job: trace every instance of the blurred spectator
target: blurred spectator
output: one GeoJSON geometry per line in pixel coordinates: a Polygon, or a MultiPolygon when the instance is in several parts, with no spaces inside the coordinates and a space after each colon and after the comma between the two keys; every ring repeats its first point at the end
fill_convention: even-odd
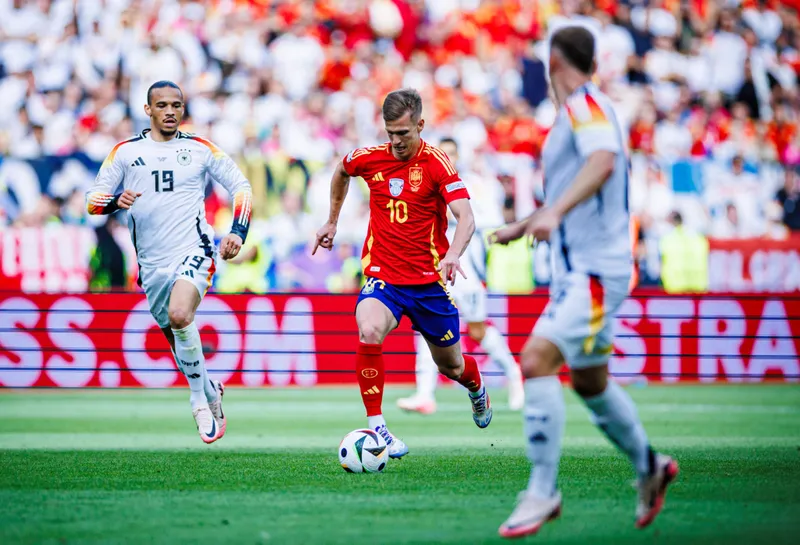
{"type": "Polygon", "coordinates": [[[657,122],[653,137],[654,153],[667,160],[673,160],[689,156],[692,148],[692,134],[689,128],[685,124],[681,123],[680,118],[681,112],[676,108],[672,108],[664,121],[657,122]]]}
{"type": "Polygon", "coordinates": [[[776,12],[772,10],[768,4],[767,0],[756,0],[755,5],[743,10],[742,16],[743,20],[756,34],[762,43],[773,43],[777,40],[781,33],[782,27],[782,21],[776,12]]]}
{"type": "Polygon", "coordinates": [[[219,277],[215,287],[218,291],[226,293],[249,293],[262,294],[269,291],[270,284],[268,280],[268,275],[275,262],[271,246],[264,235],[266,228],[259,220],[252,224],[246,241],[237,257],[226,262],[220,264],[219,277]]]}
{"type": "Polygon", "coordinates": [[[675,16],[669,10],[665,9],[663,0],[652,0],[645,5],[639,5],[633,8],[631,12],[631,20],[633,24],[640,32],[647,33],[657,38],[664,37],[674,37],[677,32],[677,22],[675,16]]]}
{"type": "Polygon", "coordinates": [[[269,232],[274,241],[274,248],[276,259],[281,260],[289,258],[293,251],[308,244],[316,231],[317,225],[309,215],[303,211],[303,204],[301,194],[291,189],[284,192],[282,201],[283,205],[282,211],[271,219],[268,224],[269,232]]]}
{"type": "Polygon", "coordinates": [[[127,228],[120,225],[116,216],[112,216],[103,224],[95,228],[96,240],[96,245],[92,254],[90,265],[92,276],[90,283],[90,291],[98,291],[121,290],[129,287],[125,252],[119,244],[117,239],[121,237],[127,238],[128,234],[127,228]]]}
{"type": "Polygon", "coordinates": [[[708,240],[703,236],[687,229],[683,224],[683,219],[680,213],[674,212],[670,217],[670,222],[673,227],[672,231],[662,237],[660,245],[662,261],[661,278],[665,290],[669,293],[696,293],[708,291],[708,267],[709,247],[708,240]]]}
{"type": "Polygon", "coordinates": [[[357,292],[361,288],[363,276],[360,255],[352,244],[337,244],[336,251],[342,264],[339,272],[332,272],[326,279],[326,290],[337,293],[357,292]]]}
{"type": "Polygon", "coordinates": [[[725,205],[724,215],[712,222],[710,233],[711,237],[724,240],[725,239],[748,238],[748,233],[746,229],[743,225],[739,217],[738,209],[734,203],[730,202],[725,205]]]}
{"type": "MultiPolygon", "coordinates": [[[[507,245],[494,245],[486,247],[485,264],[485,282],[489,291],[499,293],[530,293],[536,286],[534,267],[534,250],[531,238],[523,237],[507,245]]],[[[516,222],[515,203],[516,196],[512,177],[507,174],[502,174],[501,179],[504,197],[502,211],[503,223],[511,223],[516,222]]],[[[494,230],[490,228],[483,231],[477,232],[474,236],[487,237],[494,230]]]]}
{"type": "Polygon", "coordinates": [[[782,221],[792,232],[800,232],[800,168],[793,171],[786,170],[784,187],[779,190],[775,196],[775,199],[782,209],[782,221]]]}
{"type": "Polygon", "coordinates": [[[631,59],[635,54],[635,46],[633,38],[628,30],[614,23],[611,14],[599,8],[595,13],[595,17],[600,22],[599,39],[597,53],[598,73],[601,78],[612,80],[621,80],[627,72],[631,59]]]}
{"type": "MultiPolygon", "coordinates": [[[[424,98],[425,139],[434,144],[451,134],[460,146],[464,172],[475,169],[505,199],[492,211],[506,220],[528,214],[542,195],[540,152],[557,112],[547,95],[548,36],[561,24],[587,25],[597,37],[597,84],[612,98],[631,153],[631,204],[641,221],[641,252],[650,266],[673,209],[682,210],[684,223],[712,236],[782,236],[778,219],[797,231],[793,169],[800,165],[800,22],[795,1],[722,1],[384,0],[263,0],[259,1],[117,0],[111,2],[10,0],[0,4],[0,225],[83,224],[79,197],[113,145],[146,126],[144,90],[156,79],[172,79],[182,84],[187,102],[185,130],[210,137],[239,163],[254,186],[254,219],[265,226],[245,260],[228,269],[257,264],[268,289],[303,288],[347,290],[359,285],[353,270],[367,227],[366,186],[354,179],[340,226],[341,252],[308,261],[305,244],[327,214],[328,185],[334,164],[352,149],[385,141],[379,105],[387,92],[404,84],[418,88],[424,98]],[[311,277],[305,267],[318,266],[331,272],[311,277]]],[[[221,233],[231,221],[225,194],[213,186],[208,193],[208,218],[221,233]]],[[[240,289],[262,290],[261,283],[240,289]]]]}
{"type": "Polygon", "coordinates": [[[727,172],[722,172],[713,177],[705,191],[706,203],[712,217],[712,223],[709,235],[716,238],[750,238],[759,236],[763,233],[765,225],[762,208],[761,191],[757,177],[751,172],[746,172],[743,155],[736,155],[732,162],[731,170],[727,172]]]}
{"type": "Polygon", "coordinates": [[[54,198],[48,195],[44,195],[37,203],[34,209],[28,212],[24,212],[18,216],[14,225],[20,227],[42,227],[49,224],[56,224],[61,222],[59,215],[59,202],[54,198]]]}
{"type": "Polygon", "coordinates": [[[322,67],[324,62],[324,52],[318,40],[309,34],[310,29],[307,20],[302,20],[297,22],[284,34],[273,42],[270,47],[270,56],[275,77],[285,86],[289,98],[295,100],[305,98],[317,82],[319,71],[322,67]]]}
{"type": "Polygon", "coordinates": [[[720,12],[718,20],[718,29],[713,33],[709,49],[709,53],[713,75],[712,80],[712,89],[721,91],[724,95],[731,97],[735,95],[743,85],[745,76],[745,61],[748,57],[747,44],[741,34],[736,27],[736,14],[733,10],[726,8],[720,12]]]}

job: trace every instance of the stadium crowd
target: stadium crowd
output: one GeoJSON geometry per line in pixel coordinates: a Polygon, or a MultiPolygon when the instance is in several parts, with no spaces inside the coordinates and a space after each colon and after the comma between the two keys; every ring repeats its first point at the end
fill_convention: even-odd
{"type": "MultiPolygon", "coordinates": [[[[679,223],[703,236],[718,238],[786,237],[800,229],[800,21],[798,1],[732,0],[314,0],[185,1],[179,0],[0,0],[0,229],[61,223],[93,226],[98,232],[98,250],[93,261],[100,285],[113,283],[107,269],[131,252],[117,222],[95,225],[83,212],[83,195],[100,163],[115,143],[148,126],[142,106],[148,85],[161,78],[181,82],[188,106],[184,130],[208,136],[240,163],[254,187],[253,226],[241,258],[219,272],[217,289],[262,291],[284,289],[349,291],[359,287],[359,252],[367,221],[366,186],[349,193],[335,251],[310,258],[306,246],[327,215],[329,178],[336,162],[353,148],[385,141],[379,106],[387,91],[404,86],[418,88],[425,102],[425,138],[434,144],[449,136],[459,144],[459,169],[477,181],[475,196],[492,209],[487,216],[510,221],[528,214],[542,198],[540,150],[556,112],[547,92],[547,34],[565,24],[583,24],[592,29],[598,42],[596,83],[614,99],[631,154],[631,202],[643,282],[659,280],[661,239],[679,223]]],[[[224,191],[211,185],[207,202],[209,221],[222,233],[231,222],[224,191]]],[[[547,280],[543,259],[534,259],[537,278],[547,280]]]]}

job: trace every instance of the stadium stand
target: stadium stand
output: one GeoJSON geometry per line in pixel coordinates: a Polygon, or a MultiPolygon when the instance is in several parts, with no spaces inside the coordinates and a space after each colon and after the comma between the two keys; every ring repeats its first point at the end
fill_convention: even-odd
{"type": "MultiPolygon", "coordinates": [[[[599,39],[597,83],[616,100],[618,116],[630,136],[632,210],[641,284],[661,282],[661,239],[675,228],[675,211],[682,217],[682,228],[712,239],[791,241],[800,230],[800,20],[797,1],[692,1],[354,0],[283,1],[15,0],[0,3],[0,222],[3,283],[31,291],[134,288],[135,262],[122,218],[99,224],[83,214],[83,193],[112,145],[147,126],[142,106],[147,86],[159,78],[182,82],[189,116],[183,128],[214,140],[241,164],[255,188],[254,223],[243,259],[218,274],[216,289],[259,292],[275,290],[351,291],[359,287],[358,253],[366,225],[365,186],[350,193],[339,234],[339,251],[311,259],[305,247],[327,212],[328,181],[335,162],[352,148],[383,141],[380,102],[387,92],[403,85],[417,88],[425,99],[426,138],[433,143],[448,135],[458,140],[464,168],[480,174],[506,220],[528,214],[542,197],[539,151],[555,114],[546,86],[547,36],[566,23],[588,25],[599,39]],[[58,257],[44,258],[59,241],[69,241],[70,250],[53,251],[58,257]]],[[[209,219],[222,233],[230,223],[229,206],[221,189],[210,185],[207,203],[209,219]]],[[[548,281],[547,267],[538,250],[532,271],[540,283],[548,281]]]]}

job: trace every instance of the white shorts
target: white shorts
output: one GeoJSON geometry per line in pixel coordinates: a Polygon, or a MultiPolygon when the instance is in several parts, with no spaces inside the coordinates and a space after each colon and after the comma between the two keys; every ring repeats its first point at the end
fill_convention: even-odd
{"type": "Polygon", "coordinates": [[[487,289],[479,282],[473,282],[458,276],[455,286],[448,286],[449,291],[454,300],[462,321],[468,323],[481,323],[487,321],[487,289]]]}
{"type": "Polygon", "coordinates": [[[170,326],[168,312],[171,292],[175,282],[179,279],[186,280],[194,285],[202,299],[210,287],[214,273],[216,269],[215,257],[207,257],[203,252],[199,251],[177,259],[174,263],[169,266],[156,268],[141,268],[139,274],[140,281],[145,293],[154,319],[162,329],[170,326]]]}
{"type": "Polygon", "coordinates": [[[452,286],[448,285],[447,289],[454,300],[462,322],[471,323],[481,323],[487,321],[487,290],[482,281],[485,276],[485,264],[486,260],[485,247],[479,238],[480,236],[477,232],[473,237],[460,261],[461,266],[466,278],[457,273],[456,283],[452,286]]]}
{"type": "Polygon", "coordinates": [[[628,275],[622,277],[604,278],[577,272],[572,272],[552,283],[550,291],[550,301],[533,329],[533,336],[544,338],[552,342],[558,347],[570,368],[586,368],[607,363],[613,348],[613,317],[627,296],[630,279],[628,275]]]}

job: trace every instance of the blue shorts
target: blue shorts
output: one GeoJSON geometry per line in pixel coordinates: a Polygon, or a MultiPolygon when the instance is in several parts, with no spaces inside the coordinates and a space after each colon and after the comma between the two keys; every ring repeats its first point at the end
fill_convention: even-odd
{"type": "Polygon", "coordinates": [[[413,329],[420,332],[431,344],[442,347],[454,345],[460,340],[460,325],[458,312],[455,304],[442,283],[435,283],[419,285],[397,286],[375,278],[368,278],[359,295],[357,304],[365,299],[372,298],[378,299],[391,311],[399,324],[403,315],[411,320],[413,329]]]}

